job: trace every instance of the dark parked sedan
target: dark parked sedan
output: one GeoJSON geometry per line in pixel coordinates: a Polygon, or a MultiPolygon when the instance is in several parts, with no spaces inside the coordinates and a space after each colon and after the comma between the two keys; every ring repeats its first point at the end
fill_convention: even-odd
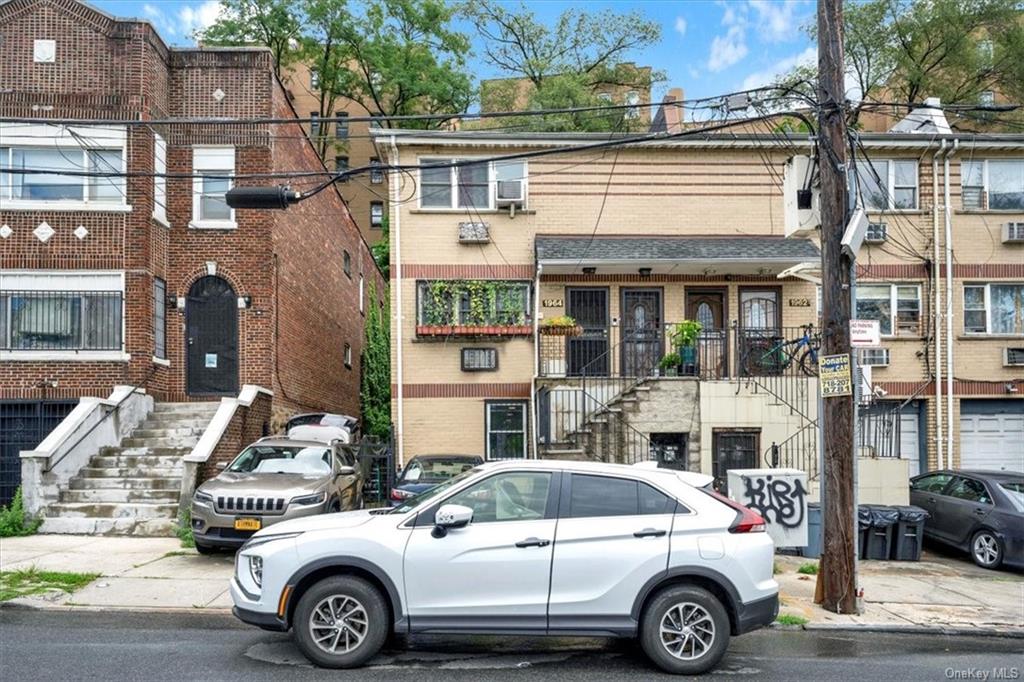
{"type": "Polygon", "coordinates": [[[391,506],[398,506],[413,496],[430,489],[447,480],[484,462],[482,456],[472,455],[431,454],[415,456],[409,461],[399,477],[390,495],[391,506]]]}
{"type": "Polygon", "coordinates": [[[930,517],[925,524],[925,537],[967,551],[980,567],[993,569],[1005,564],[1024,568],[1024,473],[1003,471],[942,470],[916,476],[910,480],[910,503],[928,510],[930,517]]]}

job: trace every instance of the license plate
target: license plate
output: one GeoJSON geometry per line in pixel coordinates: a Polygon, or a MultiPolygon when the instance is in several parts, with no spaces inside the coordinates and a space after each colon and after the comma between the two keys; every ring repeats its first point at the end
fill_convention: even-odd
{"type": "Polygon", "coordinates": [[[236,518],[234,522],[234,527],[236,530],[249,531],[258,531],[261,527],[261,520],[258,518],[236,518]]]}

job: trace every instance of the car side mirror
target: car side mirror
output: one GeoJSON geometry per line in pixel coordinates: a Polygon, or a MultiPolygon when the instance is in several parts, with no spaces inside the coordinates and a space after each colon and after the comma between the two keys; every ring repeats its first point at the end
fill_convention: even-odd
{"type": "Polygon", "coordinates": [[[435,525],[432,531],[432,536],[436,538],[442,538],[446,536],[449,529],[463,528],[471,522],[473,517],[473,510],[466,506],[454,504],[446,504],[441,506],[435,514],[435,525]]]}
{"type": "Polygon", "coordinates": [[[336,473],[337,476],[348,476],[356,474],[356,469],[354,467],[346,465],[341,465],[338,469],[336,473]]]}
{"type": "Polygon", "coordinates": [[[226,469],[228,465],[228,462],[219,462],[215,465],[217,469],[222,471],[226,469]]]}

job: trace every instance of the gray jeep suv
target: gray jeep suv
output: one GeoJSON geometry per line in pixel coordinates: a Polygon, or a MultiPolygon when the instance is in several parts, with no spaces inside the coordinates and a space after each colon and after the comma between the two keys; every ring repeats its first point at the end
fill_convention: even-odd
{"type": "Polygon", "coordinates": [[[269,436],[260,440],[244,449],[220,474],[199,486],[193,497],[191,508],[191,522],[197,550],[204,554],[219,547],[238,548],[257,531],[282,520],[324,513],[352,510],[362,508],[363,473],[351,454],[340,442],[329,443],[269,436]]]}

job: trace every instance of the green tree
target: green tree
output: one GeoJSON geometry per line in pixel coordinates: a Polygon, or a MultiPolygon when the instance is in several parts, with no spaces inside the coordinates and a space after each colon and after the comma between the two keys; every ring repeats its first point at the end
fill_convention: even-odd
{"type": "MultiPolygon", "coordinates": [[[[552,25],[543,24],[525,4],[512,10],[498,0],[475,0],[465,5],[465,11],[473,23],[482,42],[482,58],[505,74],[508,79],[488,83],[480,95],[486,111],[588,107],[606,105],[601,92],[630,90],[647,91],[662,75],[628,62],[632,55],[656,44],[661,38],[660,25],[636,11],[622,14],[607,10],[593,13],[574,8],[565,10],[552,25]]],[[[522,121],[504,121],[503,125],[520,125],[544,129],[606,130],[631,127],[633,119],[628,112],[619,111],[614,114],[601,112],[526,118],[522,121]]]]}
{"type": "Polygon", "coordinates": [[[280,79],[283,69],[295,61],[299,53],[299,40],[302,34],[300,18],[294,14],[294,4],[283,0],[220,0],[221,12],[217,21],[205,30],[196,31],[194,36],[200,44],[237,46],[242,45],[263,45],[269,47],[273,55],[275,72],[280,79]]]}
{"type": "Polygon", "coordinates": [[[377,304],[376,286],[371,282],[369,286],[368,306],[365,327],[365,339],[361,362],[361,385],[360,394],[364,433],[384,438],[388,436],[391,423],[390,327],[388,318],[377,304]]]}
{"type": "Polygon", "coordinates": [[[389,228],[389,217],[385,214],[381,223],[381,235],[378,242],[370,246],[371,253],[377,265],[380,269],[385,279],[389,278],[390,274],[390,251],[389,228]]]}

